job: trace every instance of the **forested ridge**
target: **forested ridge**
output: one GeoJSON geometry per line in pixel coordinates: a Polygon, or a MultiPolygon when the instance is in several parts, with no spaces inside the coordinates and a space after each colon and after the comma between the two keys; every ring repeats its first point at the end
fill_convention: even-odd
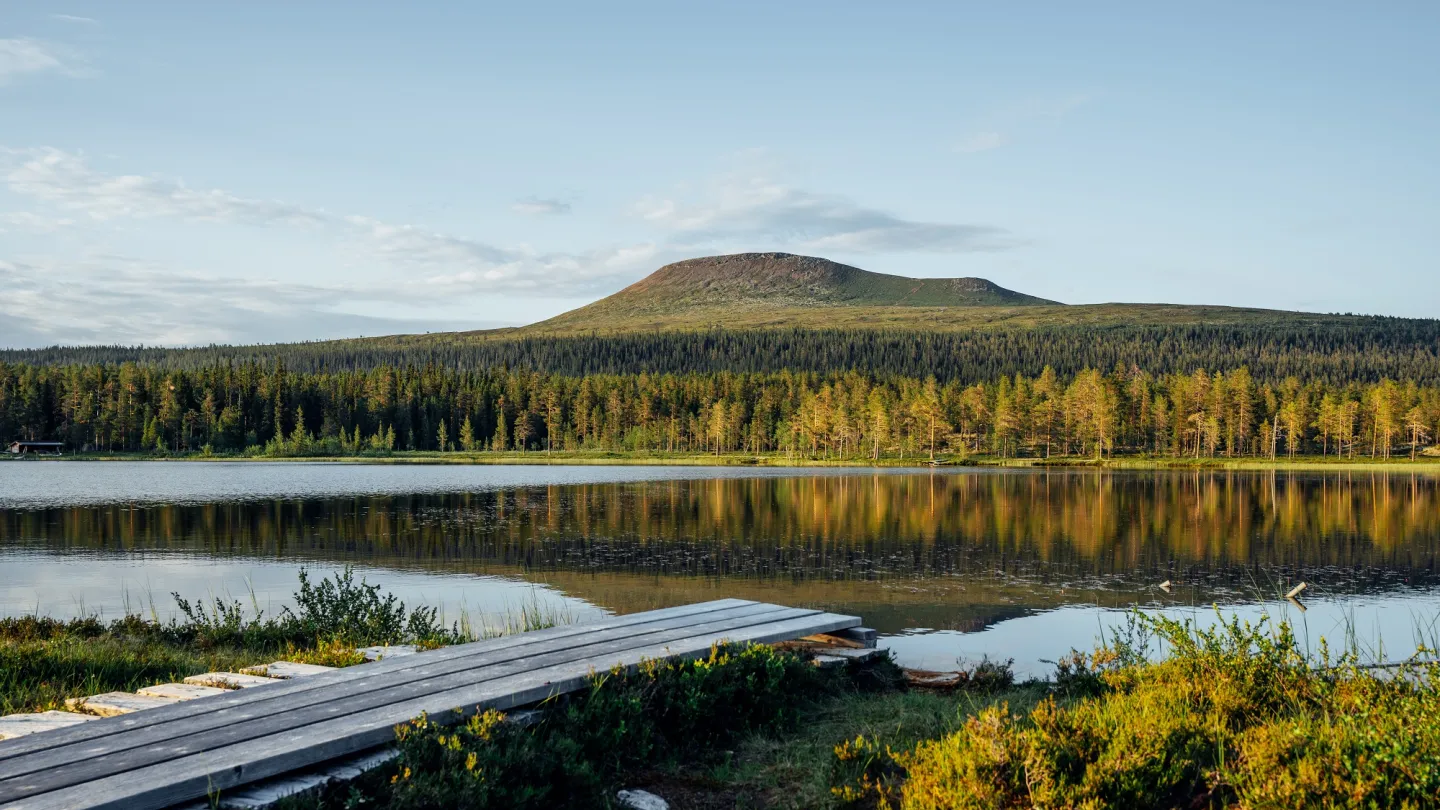
{"type": "Polygon", "coordinates": [[[1375,382],[1259,378],[1248,369],[1156,373],[1139,366],[1008,375],[974,383],[892,373],[808,372],[565,375],[518,369],[455,370],[437,366],[382,366],[362,371],[298,372],[280,363],[226,362],[193,370],[130,363],[52,366],[0,363],[0,436],[60,440],[75,450],[303,455],[385,453],[397,450],[612,450],[735,453],[780,452],[822,458],[912,458],[942,453],[1022,456],[1144,454],[1194,457],[1316,454],[1385,457],[1423,452],[1440,429],[1440,385],[1386,379],[1375,382]]]}
{"type": "Polygon", "coordinates": [[[1047,367],[1067,378],[1087,368],[1139,367],[1157,376],[1203,369],[1228,372],[1246,366],[1256,378],[1273,382],[1289,378],[1335,384],[1393,379],[1440,386],[1440,321],[1361,316],[1328,316],[1321,320],[1278,320],[1270,324],[1100,326],[1080,325],[934,331],[871,329],[835,330],[775,329],[645,332],[584,336],[517,336],[511,333],[454,333],[262,346],[217,346],[183,349],[132,347],[70,347],[0,351],[0,362],[53,366],[132,363],[157,369],[196,371],[227,363],[271,365],[279,361],[294,372],[316,373],[433,366],[459,372],[513,369],[564,375],[813,372],[843,372],[937,378],[940,382],[983,383],[1014,374],[1036,377],[1047,367]]]}

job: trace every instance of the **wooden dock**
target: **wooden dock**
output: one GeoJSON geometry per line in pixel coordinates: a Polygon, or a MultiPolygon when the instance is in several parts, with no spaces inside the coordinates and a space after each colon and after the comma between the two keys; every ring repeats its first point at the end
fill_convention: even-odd
{"type": "Polygon", "coordinates": [[[162,706],[0,742],[0,807],[9,810],[56,810],[75,808],[164,808],[360,752],[394,741],[394,727],[424,713],[441,723],[456,721],[480,708],[513,709],[584,687],[588,675],[653,659],[700,657],[719,641],[769,643],[858,627],[860,618],[739,600],[720,600],[469,643],[162,706]]]}

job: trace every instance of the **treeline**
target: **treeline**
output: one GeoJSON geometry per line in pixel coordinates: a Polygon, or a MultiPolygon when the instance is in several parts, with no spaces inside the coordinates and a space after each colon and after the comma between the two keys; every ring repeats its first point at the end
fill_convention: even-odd
{"type": "Polygon", "coordinates": [[[463,372],[502,368],[568,375],[813,372],[858,372],[915,377],[935,376],[940,382],[981,383],[1016,373],[1034,377],[1048,367],[1066,379],[1088,368],[1140,367],[1160,376],[1203,368],[1227,372],[1245,366],[1259,379],[1316,381],[1337,384],[1395,379],[1440,386],[1440,321],[1356,316],[1298,317],[1278,313],[1276,322],[1264,325],[1058,326],[931,332],[904,330],[826,330],[774,329],[696,332],[660,332],[572,337],[516,337],[457,334],[406,336],[284,345],[177,349],[130,347],[80,347],[0,351],[0,362],[55,366],[132,363],[167,370],[197,371],[226,363],[271,365],[280,361],[294,371],[314,373],[433,366],[463,372]]]}
{"type": "Polygon", "coordinates": [[[980,453],[1013,456],[1144,454],[1199,457],[1315,454],[1384,457],[1422,452],[1440,429],[1440,386],[1395,382],[1260,381],[1245,367],[1231,371],[1154,374],[1134,366],[1064,375],[1052,369],[972,384],[912,376],[793,372],[656,374],[571,376],[518,370],[453,371],[435,366],[381,367],[366,371],[304,373],[256,363],[223,364],[186,372],[136,364],[42,366],[0,363],[0,437],[63,440],[71,451],[240,452],[292,455],[386,453],[396,450],[480,451],[601,450],[731,453],[782,452],[810,457],[885,458],[980,453]]]}

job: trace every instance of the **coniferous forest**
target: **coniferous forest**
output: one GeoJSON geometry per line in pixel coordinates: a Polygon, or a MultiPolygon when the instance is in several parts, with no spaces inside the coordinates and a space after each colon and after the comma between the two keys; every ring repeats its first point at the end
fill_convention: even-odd
{"type": "Polygon", "coordinates": [[[1227,372],[1246,366],[1257,379],[1279,381],[1289,377],[1340,384],[1391,379],[1440,386],[1440,321],[1366,316],[1311,316],[1279,312],[1265,324],[1069,325],[939,331],[908,329],[752,329],[632,332],[574,337],[504,333],[450,333],[258,346],[216,346],[184,349],[98,346],[0,351],[0,362],[54,365],[135,363],[160,369],[194,371],[228,363],[283,364],[297,372],[329,372],[433,366],[466,372],[504,368],[576,376],[599,374],[686,374],[696,372],[843,372],[937,378],[940,382],[990,382],[1016,374],[1037,377],[1047,366],[1066,379],[1088,368],[1138,367],[1158,376],[1204,369],[1227,372]]]}
{"type": "Polygon", "coordinates": [[[991,454],[1002,457],[1147,455],[1195,458],[1315,455],[1388,458],[1423,454],[1440,430],[1440,385],[1415,380],[1333,381],[1322,377],[1263,379],[1244,366],[1225,371],[1196,369],[1160,373],[1139,365],[1061,373],[1047,367],[1036,374],[1003,374],[981,381],[882,372],[832,371],[715,372],[570,375],[511,368],[460,370],[433,365],[382,365],[364,370],[299,372],[280,362],[217,362],[190,370],[135,363],[46,365],[0,362],[0,436],[62,440],[70,452],[243,453],[288,456],[387,453],[399,450],[480,451],[608,450],[725,453],[785,453],[808,458],[917,458],[943,454],[991,454]]]}

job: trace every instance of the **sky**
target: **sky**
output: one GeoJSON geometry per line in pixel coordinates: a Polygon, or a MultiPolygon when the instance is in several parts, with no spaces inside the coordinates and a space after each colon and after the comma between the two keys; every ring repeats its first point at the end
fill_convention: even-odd
{"type": "Polygon", "coordinates": [[[615,291],[673,260],[717,253],[776,250],[822,256],[879,272],[928,277],[979,276],[1019,291],[1068,303],[1163,302],[1440,317],[1440,2],[1119,3],[1115,2],[340,3],[0,2],[0,345],[254,343],[491,327],[536,322],[615,291]]]}

